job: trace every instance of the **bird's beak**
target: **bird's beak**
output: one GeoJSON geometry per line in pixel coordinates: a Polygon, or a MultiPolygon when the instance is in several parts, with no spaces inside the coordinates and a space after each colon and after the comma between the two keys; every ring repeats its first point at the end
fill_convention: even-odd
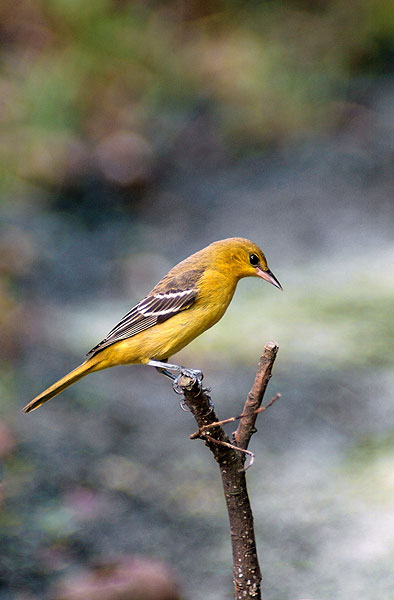
{"type": "Polygon", "coordinates": [[[267,270],[263,270],[257,266],[256,271],[257,275],[273,285],[283,291],[283,289],[280,283],[273,273],[268,269],[267,270]]]}

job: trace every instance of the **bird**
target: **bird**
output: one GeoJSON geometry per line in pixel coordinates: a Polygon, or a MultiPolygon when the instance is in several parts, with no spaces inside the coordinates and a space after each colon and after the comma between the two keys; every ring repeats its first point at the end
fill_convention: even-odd
{"type": "MultiPolygon", "coordinates": [[[[256,244],[245,238],[234,237],[216,241],[182,261],[172,268],[142,300],[131,309],[107,335],[104,339],[89,351],[84,362],[34,398],[21,411],[25,413],[30,413],[89,373],[120,365],[139,364],[151,366],[177,382],[173,373],[184,373],[183,367],[168,363],[169,357],[182,349],[198,336],[218,322],[224,314],[233,297],[238,281],[245,277],[259,277],[282,290],[282,286],[269,268],[264,253],[256,244]]],[[[191,374],[201,379],[202,372],[190,369],[191,374]]]]}

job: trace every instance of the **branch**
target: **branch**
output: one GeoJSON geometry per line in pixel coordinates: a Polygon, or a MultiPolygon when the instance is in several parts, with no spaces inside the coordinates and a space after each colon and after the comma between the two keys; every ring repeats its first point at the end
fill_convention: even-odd
{"type": "Polygon", "coordinates": [[[238,452],[241,452],[250,457],[250,460],[247,466],[244,466],[243,470],[245,471],[250,467],[251,467],[254,461],[255,456],[251,451],[244,449],[239,448],[233,444],[228,443],[228,442],[217,440],[209,435],[207,434],[202,434],[199,436],[201,439],[205,439],[219,445],[225,446],[234,450],[238,452]]]}
{"type": "Polygon", "coordinates": [[[229,517],[233,559],[233,577],[236,600],[261,600],[261,575],[257,555],[252,512],[248,494],[244,467],[245,453],[249,454],[247,446],[253,433],[257,414],[272,405],[279,396],[278,393],[265,407],[260,406],[269,380],[278,349],[276,344],[270,342],[265,345],[263,354],[259,362],[258,369],[254,383],[245,403],[244,409],[239,418],[240,422],[232,444],[221,425],[236,420],[237,417],[223,421],[219,420],[211,405],[210,398],[205,390],[189,375],[181,373],[176,386],[183,391],[184,401],[192,413],[198,425],[198,431],[191,435],[192,440],[198,437],[204,440],[219,465],[229,517]]]}
{"type": "MultiPolygon", "coordinates": [[[[231,417],[220,421],[214,422],[209,425],[202,426],[197,431],[189,435],[190,439],[195,439],[199,438],[204,440],[208,440],[219,445],[224,445],[237,451],[249,456],[250,458],[249,463],[243,467],[245,471],[253,465],[255,456],[253,452],[239,447],[234,444],[230,444],[223,441],[216,440],[207,434],[206,431],[215,427],[218,427],[243,418],[250,416],[250,412],[249,414],[242,414],[235,417],[231,417]]],[[[278,392],[267,404],[253,411],[256,415],[259,413],[264,411],[271,407],[282,395],[278,392]]]]}
{"type": "Polygon", "coordinates": [[[263,353],[259,361],[256,376],[254,382],[245,402],[243,414],[247,416],[240,420],[238,427],[234,435],[234,441],[239,448],[247,449],[252,435],[256,432],[255,425],[257,416],[257,412],[261,405],[265,392],[266,388],[271,377],[272,369],[279,347],[275,342],[268,342],[264,347],[263,353]]]}
{"type": "MultiPolygon", "coordinates": [[[[243,413],[237,416],[228,418],[220,421],[215,422],[207,426],[202,427],[192,434],[189,435],[190,439],[194,439],[203,437],[205,431],[209,426],[209,428],[221,426],[235,421],[247,417],[249,417],[251,413],[243,413]]],[[[266,410],[272,406],[281,396],[281,393],[276,393],[274,397],[264,406],[262,406],[253,411],[256,415],[257,414],[266,410]]]]}

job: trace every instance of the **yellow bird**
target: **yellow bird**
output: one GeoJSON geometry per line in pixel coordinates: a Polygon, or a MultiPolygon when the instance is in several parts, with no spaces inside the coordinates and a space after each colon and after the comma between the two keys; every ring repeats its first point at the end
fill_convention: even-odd
{"type": "MultiPolygon", "coordinates": [[[[88,352],[86,360],[79,366],[33,399],[23,410],[25,414],[37,408],[89,373],[118,365],[135,364],[143,364],[156,367],[159,371],[176,380],[170,371],[181,372],[182,367],[166,363],[169,357],[180,350],[221,319],[230,303],[239,280],[249,276],[262,278],[281,289],[280,283],[269,269],[265,256],[261,249],[249,240],[241,238],[230,238],[213,243],[174,266],[159,282],[148,295],[129,311],[98,345],[88,352]]],[[[200,371],[191,371],[196,378],[203,377],[200,371]]]]}

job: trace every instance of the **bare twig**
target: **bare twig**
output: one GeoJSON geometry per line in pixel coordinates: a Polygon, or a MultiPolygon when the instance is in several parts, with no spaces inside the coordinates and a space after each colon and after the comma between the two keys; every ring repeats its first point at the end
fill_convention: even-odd
{"type": "MultiPolygon", "coordinates": [[[[219,421],[203,427],[199,429],[188,437],[191,439],[195,439],[203,437],[204,431],[209,428],[221,426],[235,421],[247,417],[249,417],[251,413],[242,414],[219,421]]],[[[256,414],[260,413],[266,410],[272,406],[275,402],[277,400],[281,397],[281,393],[276,393],[274,397],[265,405],[253,411],[256,414]]]]}
{"type": "Polygon", "coordinates": [[[279,393],[265,406],[261,406],[265,390],[269,380],[278,349],[276,344],[269,342],[265,347],[259,362],[257,374],[241,415],[220,421],[211,406],[209,397],[197,382],[193,382],[188,375],[181,375],[178,381],[178,389],[183,391],[185,403],[195,417],[199,430],[190,436],[193,440],[198,437],[204,440],[219,465],[229,517],[233,559],[233,579],[235,588],[236,600],[261,600],[261,575],[257,555],[253,522],[253,516],[247,490],[244,466],[245,454],[252,455],[247,449],[251,436],[255,431],[255,423],[258,413],[266,410],[278,399],[279,393]],[[239,419],[239,423],[233,444],[222,428],[223,424],[239,419]]]}
{"type": "MultiPolygon", "coordinates": [[[[250,457],[249,463],[245,466],[243,468],[244,471],[251,467],[254,461],[255,457],[254,453],[248,450],[240,448],[228,442],[217,440],[211,436],[207,434],[201,434],[199,439],[204,439],[208,440],[213,443],[224,446],[238,452],[244,453],[250,457]]],[[[195,439],[197,438],[192,438],[195,439]]]]}
{"type": "Polygon", "coordinates": [[[240,420],[237,430],[234,435],[234,439],[237,446],[241,448],[247,449],[252,435],[255,431],[255,424],[257,416],[256,410],[260,408],[266,388],[271,377],[272,369],[279,347],[275,342],[268,342],[264,347],[263,353],[259,361],[256,376],[254,382],[245,402],[243,414],[249,415],[240,420]]]}

